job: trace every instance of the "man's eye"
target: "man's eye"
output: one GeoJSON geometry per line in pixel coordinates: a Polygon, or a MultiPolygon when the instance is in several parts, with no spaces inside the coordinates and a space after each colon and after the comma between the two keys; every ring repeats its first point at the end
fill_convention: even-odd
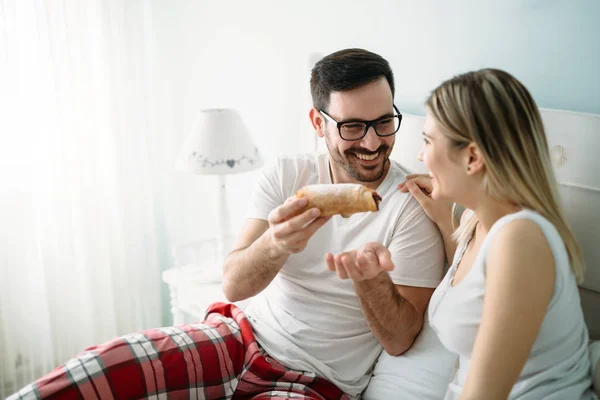
{"type": "Polygon", "coordinates": [[[350,124],[345,124],[341,127],[343,127],[343,129],[354,130],[359,130],[363,128],[364,126],[364,125],[357,123],[348,123],[350,124]]]}

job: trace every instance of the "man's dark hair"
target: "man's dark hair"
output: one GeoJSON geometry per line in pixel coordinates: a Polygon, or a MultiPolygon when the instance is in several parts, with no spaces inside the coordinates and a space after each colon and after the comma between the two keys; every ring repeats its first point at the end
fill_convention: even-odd
{"type": "Polygon", "coordinates": [[[392,71],[387,60],[376,54],[363,49],[354,48],[341,50],[328,55],[316,63],[312,70],[311,77],[311,93],[314,107],[326,111],[329,105],[331,92],[349,90],[372,82],[384,76],[390,86],[393,97],[395,93],[394,79],[392,71]]]}

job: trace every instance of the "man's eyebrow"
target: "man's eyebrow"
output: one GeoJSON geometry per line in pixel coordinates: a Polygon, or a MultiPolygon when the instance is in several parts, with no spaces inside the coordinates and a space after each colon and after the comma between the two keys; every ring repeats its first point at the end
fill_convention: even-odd
{"type": "Polygon", "coordinates": [[[362,122],[371,122],[386,118],[392,117],[397,114],[392,113],[394,112],[389,112],[382,115],[377,118],[372,120],[368,120],[356,118],[352,118],[340,121],[339,122],[339,123],[343,123],[362,122]]]}
{"type": "Polygon", "coordinates": [[[376,120],[388,117],[394,117],[392,116],[397,115],[393,112],[388,112],[377,118],[376,119],[376,120]]]}

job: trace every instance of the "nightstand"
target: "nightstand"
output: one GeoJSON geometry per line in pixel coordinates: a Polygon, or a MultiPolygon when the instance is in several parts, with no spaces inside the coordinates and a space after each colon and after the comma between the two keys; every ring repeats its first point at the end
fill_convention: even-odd
{"type": "MultiPolygon", "coordinates": [[[[195,322],[204,320],[205,312],[209,305],[215,302],[228,302],[222,290],[222,283],[206,277],[202,269],[194,265],[189,265],[185,266],[172,268],[163,272],[162,277],[164,282],[169,285],[171,302],[171,310],[173,317],[173,325],[180,325],[185,323],[188,316],[195,322]]],[[[250,299],[235,303],[235,304],[243,308],[249,301],[250,299]]]]}

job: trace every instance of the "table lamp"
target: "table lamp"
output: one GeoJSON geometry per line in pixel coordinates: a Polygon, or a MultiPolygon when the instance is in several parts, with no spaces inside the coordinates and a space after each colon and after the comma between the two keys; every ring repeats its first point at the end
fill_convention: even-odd
{"type": "Polygon", "coordinates": [[[178,170],[198,174],[217,175],[219,179],[218,200],[218,217],[217,232],[219,239],[217,253],[222,261],[227,255],[228,249],[225,242],[230,236],[230,222],[226,191],[226,182],[225,175],[246,172],[260,168],[263,164],[263,159],[241,118],[235,109],[222,108],[201,110],[183,145],[176,164],[178,170]]]}

